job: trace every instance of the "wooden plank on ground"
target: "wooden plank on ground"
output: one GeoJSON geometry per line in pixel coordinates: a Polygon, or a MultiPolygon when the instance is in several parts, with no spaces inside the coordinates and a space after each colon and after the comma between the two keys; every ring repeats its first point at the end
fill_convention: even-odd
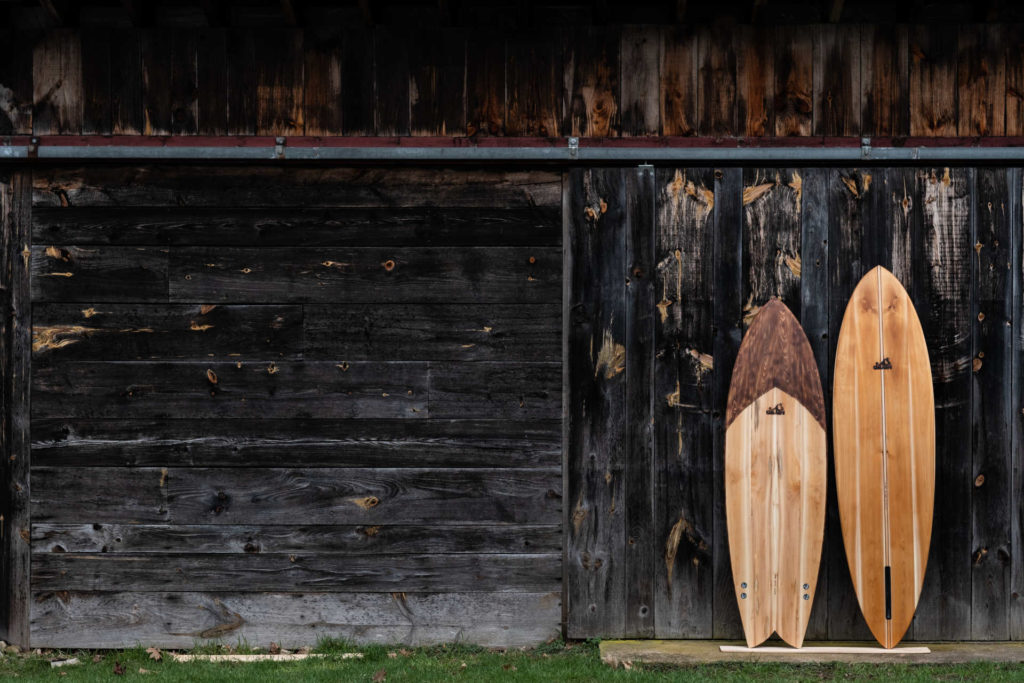
{"type": "Polygon", "coordinates": [[[978,168],[971,201],[972,239],[976,256],[973,260],[972,345],[972,489],[973,538],[972,543],[971,640],[1008,640],[1011,571],[1012,469],[1011,439],[1013,375],[1013,320],[1017,311],[1013,299],[1013,271],[1006,266],[1012,262],[1012,237],[1008,211],[1009,187],[1006,169],[978,168]]]}
{"type": "Polygon", "coordinates": [[[812,131],[814,135],[847,137],[859,135],[862,129],[861,116],[863,109],[861,99],[863,92],[861,85],[861,26],[857,24],[833,24],[818,25],[814,30],[813,41],[813,120],[812,131]]]}
{"type": "Polygon", "coordinates": [[[973,258],[969,220],[973,169],[935,168],[918,170],[916,205],[921,206],[914,243],[915,271],[912,294],[927,340],[934,381],[936,417],[936,505],[930,556],[913,627],[915,640],[961,640],[970,638],[972,537],[970,524],[972,491],[971,462],[965,451],[971,442],[971,262],[973,258]]]}
{"type": "Polygon", "coordinates": [[[228,524],[343,524],[366,525],[420,523],[426,519],[439,526],[463,522],[502,524],[556,523],[561,509],[560,468],[533,469],[301,468],[187,468],[33,467],[33,523],[89,523],[228,524]]]}
{"type": "Polygon", "coordinates": [[[37,593],[32,602],[32,643],[40,647],[132,648],[140,641],[160,647],[193,648],[196,642],[209,639],[265,645],[274,641],[287,648],[315,644],[319,638],[340,638],[359,643],[398,642],[416,646],[461,641],[496,647],[534,646],[560,635],[561,600],[559,590],[525,593],[443,593],[423,594],[400,592],[364,593],[255,593],[229,592],[209,594],[193,592],[136,593],[37,593]]]}
{"type": "Polygon", "coordinates": [[[909,30],[909,86],[910,136],[955,136],[957,132],[957,24],[932,24],[912,26],[909,30]]]}
{"type": "Polygon", "coordinates": [[[713,607],[712,590],[713,478],[711,415],[713,381],[713,279],[714,273],[713,216],[716,200],[714,171],[705,168],[685,169],[660,169],[656,180],[657,222],[655,228],[655,346],[653,397],[655,460],[654,464],[656,633],[657,637],[696,638],[711,636],[713,607]]]}
{"type": "Polygon", "coordinates": [[[561,462],[561,420],[322,420],[299,418],[169,420],[36,418],[32,422],[32,461],[37,466],[141,466],[272,467],[285,462],[298,467],[555,467],[561,462]]]}
{"type": "Polygon", "coordinates": [[[80,36],[77,31],[70,29],[50,30],[46,35],[35,43],[33,55],[33,114],[32,118],[33,134],[40,135],[77,134],[81,132],[82,118],[82,73],[80,36]]]}
{"type": "Polygon", "coordinates": [[[909,95],[908,32],[904,25],[861,25],[861,90],[860,98],[862,110],[861,129],[864,135],[895,136],[908,135],[910,130],[909,95]]]}
{"type": "Polygon", "coordinates": [[[623,632],[625,617],[625,526],[621,505],[626,491],[623,476],[627,430],[625,357],[626,305],[624,280],[627,275],[625,222],[626,196],[622,175],[628,171],[613,169],[573,169],[569,175],[567,217],[569,228],[569,348],[577,350],[568,357],[568,457],[566,473],[568,524],[566,530],[567,596],[567,636],[573,638],[613,636],[623,632]]]}

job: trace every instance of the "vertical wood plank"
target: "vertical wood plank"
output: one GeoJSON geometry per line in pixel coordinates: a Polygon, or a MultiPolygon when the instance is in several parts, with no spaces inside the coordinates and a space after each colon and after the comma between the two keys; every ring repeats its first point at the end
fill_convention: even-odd
{"type": "Polygon", "coordinates": [[[559,126],[563,116],[562,105],[563,71],[561,47],[555,34],[532,29],[527,32],[517,32],[510,36],[507,45],[507,83],[506,134],[513,136],[536,137],[556,137],[559,133],[559,126]]]}
{"type": "Polygon", "coordinates": [[[712,323],[714,258],[712,220],[715,203],[714,177],[711,169],[663,169],[658,172],[655,293],[657,313],[654,393],[656,530],[655,535],[657,590],[657,637],[710,637],[712,630],[713,585],[712,540],[714,532],[714,507],[712,422],[714,349],[712,323]]]}
{"type": "Polygon", "coordinates": [[[617,137],[621,129],[620,100],[620,34],[617,29],[604,27],[588,27],[573,31],[570,56],[564,59],[566,84],[569,96],[567,118],[563,125],[565,135],[592,137],[617,137]]]}
{"type": "Polygon", "coordinates": [[[908,33],[906,26],[867,24],[861,26],[861,82],[862,132],[866,135],[889,136],[907,136],[910,130],[909,111],[909,78],[908,33]]]}
{"type": "MultiPolygon", "coordinates": [[[[831,387],[829,348],[829,275],[828,262],[829,228],[828,183],[830,170],[822,168],[803,168],[801,238],[801,322],[817,362],[826,406],[830,405],[831,387]]],[[[823,640],[828,638],[828,578],[830,566],[827,560],[828,545],[823,543],[814,602],[806,634],[806,639],[823,640]]]]}
{"type": "Polygon", "coordinates": [[[1004,35],[1008,37],[1004,45],[1005,84],[1005,136],[1019,136],[1024,135],[1024,40],[1010,40],[1010,36],[1020,36],[1024,30],[1024,25],[1018,24],[1006,24],[1004,35]]]}
{"type": "Polygon", "coordinates": [[[715,171],[714,254],[713,312],[714,332],[713,412],[714,514],[713,570],[714,580],[712,638],[741,638],[743,633],[734,588],[726,527],[724,469],[725,416],[730,380],[742,337],[743,251],[743,170],[739,168],[726,168],[715,171]]]}
{"type": "Polygon", "coordinates": [[[909,86],[910,136],[955,136],[957,132],[957,91],[956,87],[957,25],[923,25],[909,28],[909,86]]]}
{"type": "Polygon", "coordinates": [[[303,69],[304,65],[303,42],[303,32],[295,29],[256,32],[256,38],[259,48],[256,52],[256,133],[263,135],[301,135],[304,131],[303,104],[303,69]]]}
{"type": "Polygon", "coordinates": [[[0,275],[2,279],[0,327],[0,377],[2,381],[2,412],[0,416],[0,439],[4,456],[0,459],[2,535],[0,539],[0,595],[0,628],[6,641],[24,647],[29,646],[30,592],[30,463],[29,442],[30,331],[29,268],[25,252],[30,241],[31,175],[25,172],[16,172],[5,177],[0,176],[0,275]]]}
{"type": "Polygon", "coordinates": [[[1006,169],[978,168],[971,207],[974,250],[973,269],[972,346],[972,410],[973,512],[971,638],[979,640],[1008,640],[1009,634],[1012,487],[1011,436],[1013,322],[1014,318],[1012,260],[1010,226],[1008,221],[1009,187],[1006,169]]]}
{"type": "Polygon", "coordinates": [[[971,527],[971,465],[968,449],[971,442],[971,334],[970,311],[972,245],[970,241],[970,192],[973,170],[954,168],[918,170],[916,205],[923,209],[916,215],[920,223],[915,225],[913,301],[920,316],[930,354],[934,383],[936,414],[936,504],[931,547],[922,593],[913,626],[915,639],[958,640],[970,638],[971,614],[971,527]]]}
{"type": "Polygon", "coordinates": [[[744,214],[743,229],[743,257],[744,271],[742,289],[744,296],[744,324],[749,325],[761,306],[772,298],[780,298],[799,319],[800,305],[802,178],[803,169],[745,169],[743,195],[744,214]]]}
{"type": "Polygon", "coordinates": [[[736,57],[732,44],[731,36],[728,30],[718,26],[702,29],[697,39],[697,133],[702,136],[730,136],[735,134],[736,128],[735,118],[736,96],[736,57]]]}
{"type": "Polygon", "coordinates": [[[466,124],[465,83],[466,51],[464,32],[450,29],[418,31],[410,36],[409,46],[411,71],[409,77],[411,112],[411,135],[449,136],[464,135],[466,124]]]}
{"type": "Polygon", "coordinates": [[[197,44],[195,32],[184,30],[159,30],[149,32],[144,36],[142,56],[144,109],[145,120],[143,133],[149,135],[188,135],[197,133],[197,44]]]}
{"type": "Polygon", "coordinates": [[[197,127],[198,133],[202,135],[226,135],[228,130],[228,94],[227,33],[221,29],[203,29],[197,36],[197,127]]]}
{"type": "Polygon", "coordinates": [[[312,136],[340,135],[342,131],[342,65],[343,43],[341,29],[331,26],[311,26],[305,30],[303,45],[304,56],[303,77],[303,117],[305,134],[312,136]]]}
{"type": "Polygon", "coordinates": [[[398,28],[378,27],[375,31],[375,77],[374,98],[376,106],[375,115],[375,134],[382,136],[400,136],[409,135],[410,125],[410,96],[409,86],[410,70],[408,32],[398,28]]]}
{"type": "Polygon", "coordinates": [[[1014,313],[1012,327],[1011,390],[1010,394],[1012,491],[1010,511],[1011,533],[1011,564],[1009,618],[1009,638],[1016,640],[1024,639],[1024,554],[1021,550],[1024,539],[1024,395],[1024,313],[1024,213],[1022,209],[1024,185],[1020,168],[1008,169],[1008,221],[1010,228],[1011,272],[1014,313]]]}
{"type": "Polygon", "coordinates": [[[33,132],[37,135],[77,134],[81,131],[82,119],[82,75],[80,38],[77,31],[66,29],[49,31],[36,45],[33,54],[33,132]]]}
{"type": "Polygon", "coordinates": [[[688,27],[667,27],[663,30],[660,77],[660,118],[663,134],[667,136],[690,136],[696,132],[698,91],[696,86],[697,82],[697,34],[688,27]]]}
{"type": "Polygon", "coordinates": [[[140,135],[144,128],[144,112],[142,54],[142,46],[138,30],[118,30],[113,32],[111,51],[111,64],[112,132],[116,135],[140,135]]]}
{"type": "Polygon", "coordinates": [[[374,51],[374,34],[369,29],[347,29],[344,35],[341,73],[342,123],[342,134],[352,136],[374,135],[375,100],[374,96],[375,68],[374,51]]]}
{"type": "Polygon", "coordinates": [[[1002,25],[964,25],[960,27],[958,38],[957,73],[958,114],[957,119],[957,131],[959,136],[1001,136],[1005,134],[1006,83],[1005,55],[1006,37],[1002,25]]]}
{"type": "Polygon", "coordinates": [[[823,136],[855,136],[861,133],[861,57],[860,26],[855,24],[826,24],[815,27],[813,38],[813,134],[823,136]]]}
{"type": "Polygon", "coordinates": [[[806,136],[811,134],[812,128],[813,100],[813,46],[812,33],[803,27],[779,27],[776,33],[774,68],[775,84],[775,135],[780,137],[789,136],[806,136]]]}
{"type": "Polygon", "coordinates": [[[111,31],[102,29],[84,29],[79,36],[81,41],[83,110],[82,133],[88,135],[112,133],[111,50],[111,31]]]}
{"type": "Polygon", "coordinates": [[[0,98],[0,135],[25,134],[32,134],[33,86],[33,51],[29,43],[29,37],[23,32],[5,30],[0,31],[0,92],[4,92],[6,96],[0,98]]]}
{"type": "Polygon", "coordinates": [[[228,112],[227,126],[229,135],[253,135],[256,129],[256,46],[253,32],[249,30],[231,29],[227,35],[227,89],[228,112]]]}
{"type": "Polygon", "coordinates": [[[467,92],[467,122],[466,131],[468,136],[499,136],[505,134],[505,104],[506,100],[505,47],[504,36],[492,33],[470,35],[467,44],[466,84],[467,92]]]}
{"type": "Polygon", "coordinates": [[[652,165],[623,170],[626,198],[626,328],[625,332],[626,446],[623,475],[625,479],[624,517],[625,605],[624,635],[628,637],[654,637],[658,600],[655,588],[655,562],[657,547],[654,507],[657,488],[654,479],[654,418],[652,402],[655,341],[655,259],[654,250],[655,228],[655,173],[652,165]]]}
{"type": "Polygon", "coordinates": [[[622,30],[620,53],[620,71],[622,118],[622,136],[658,136],[661,130],[660,121],[661,46],[662,38],[658,26],[627,26],[622,30]]]}
{"type": "Polygon", "coordinates": [[[774,103],[775,89],[773,43],[773,30],[758,26],[737,26],[733,40],[737,69],[736,82],[736,128],[738,134],[753,137],[773,136],[775,127],[774,103]]]}
{"type": "Polygon", "coordinates": [[[573,169],[569,176],[569,218],[571,262],[570,284],[569,375],[569,450],[567,483],[569,514],[567,533],[567,634],[569,638],[614,637],[623,633],[625,614],[624,520],[622,505],[625,491],[623,477],[626,431],[625,319],[625,193],[621,169],[573,169]]]}

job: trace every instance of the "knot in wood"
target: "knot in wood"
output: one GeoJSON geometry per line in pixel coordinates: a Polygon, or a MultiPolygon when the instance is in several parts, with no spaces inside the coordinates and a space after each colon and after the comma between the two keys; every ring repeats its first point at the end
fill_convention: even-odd
{"type": "Polygon", "coordinates": [[[395,267],[395,260],[389,259],[382,263],[384,269],[388,272],[391,272],[395,267]]]}

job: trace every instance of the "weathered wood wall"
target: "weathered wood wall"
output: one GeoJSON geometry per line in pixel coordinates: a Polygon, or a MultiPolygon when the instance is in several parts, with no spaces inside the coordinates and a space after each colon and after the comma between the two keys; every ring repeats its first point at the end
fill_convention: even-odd
{"type": "Polygon", "coordinates": [[[879,24],[621,26],[534,28],[498,33],[476,27],[436,28],[380,26],[374,29],[324,24],[314,29],[59,29],[43,34],[0,32],[0,134],[460,136],[593,137],[643,136],[760,137],[791,136],[1024,136],[1024,57],[1017,24],[905,25],[879,24]]]}
{"type": "MultiPolygon", "coordinates": [[[[1001,168],[798,168],[642,168],[576,169],[569,174],[570,303],[567,587],[569,636],[742,637],[732,584],[723,506],[723,415],[732,368],[745,325],[769,297],[779,297],[800,317],[818,360],[829,406],[835,343],[848,298],[859,279],[877,263],[892,269],[911,293],[922,320],[933,366],[937,413],[937,481],[935,522],[924,590],[909,637],[917,640],[1024,639],[1024,554],[1019,551],[1024,513],[1021,497],[1022,415],[1022,261],[1021,170],[1001,168]]],[[[825,544],[809,639],[870,639],[848,577],[831,473],[825,544]]]]}
{"type": "Polygon", "coordinates": [[[142,642],[186,646],[204,638],[297,644],[328,634],[364,641],[440,642],[459,639],[500,646],[540,642],[561,632],[562,176],[556,171],[517,171],[165,167],[38,170],[31,180],[31,247],[25,222],[25,264],[31,251],[32,345],[31,645],[104,647],[142,642]]]}

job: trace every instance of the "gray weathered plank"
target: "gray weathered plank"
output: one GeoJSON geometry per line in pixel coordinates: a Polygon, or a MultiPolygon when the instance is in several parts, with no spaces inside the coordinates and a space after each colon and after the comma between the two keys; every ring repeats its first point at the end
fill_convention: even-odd
{"type": "Polygon", "coordinates": [[[1012,485],[1009,516],[1011,532],[1011,561],[1009,619],[1009,638],[1016,640],[1024,639],[1024,554],[1021,550],[1024,539],[1024,396],[1024,297],[1024,236],[1022,202],[1024,190],[1021,169],[1015,168],[1007,170],[1008,182],[1007,212],[1010,229],[1010,259],[1014,312],[1012,319],[1012,340],[1010,413],[1012,485]]]}
{"type": "Polygon", "coordinates": [[[780,298],[799,319],[800,313],[801,232],[802,169],[745,169],[743,195],[744,214],[743,251],[744,277],[742,285],[744,296],[744,324],[749,325],[759,308],[771,298],[780,298]]]}

